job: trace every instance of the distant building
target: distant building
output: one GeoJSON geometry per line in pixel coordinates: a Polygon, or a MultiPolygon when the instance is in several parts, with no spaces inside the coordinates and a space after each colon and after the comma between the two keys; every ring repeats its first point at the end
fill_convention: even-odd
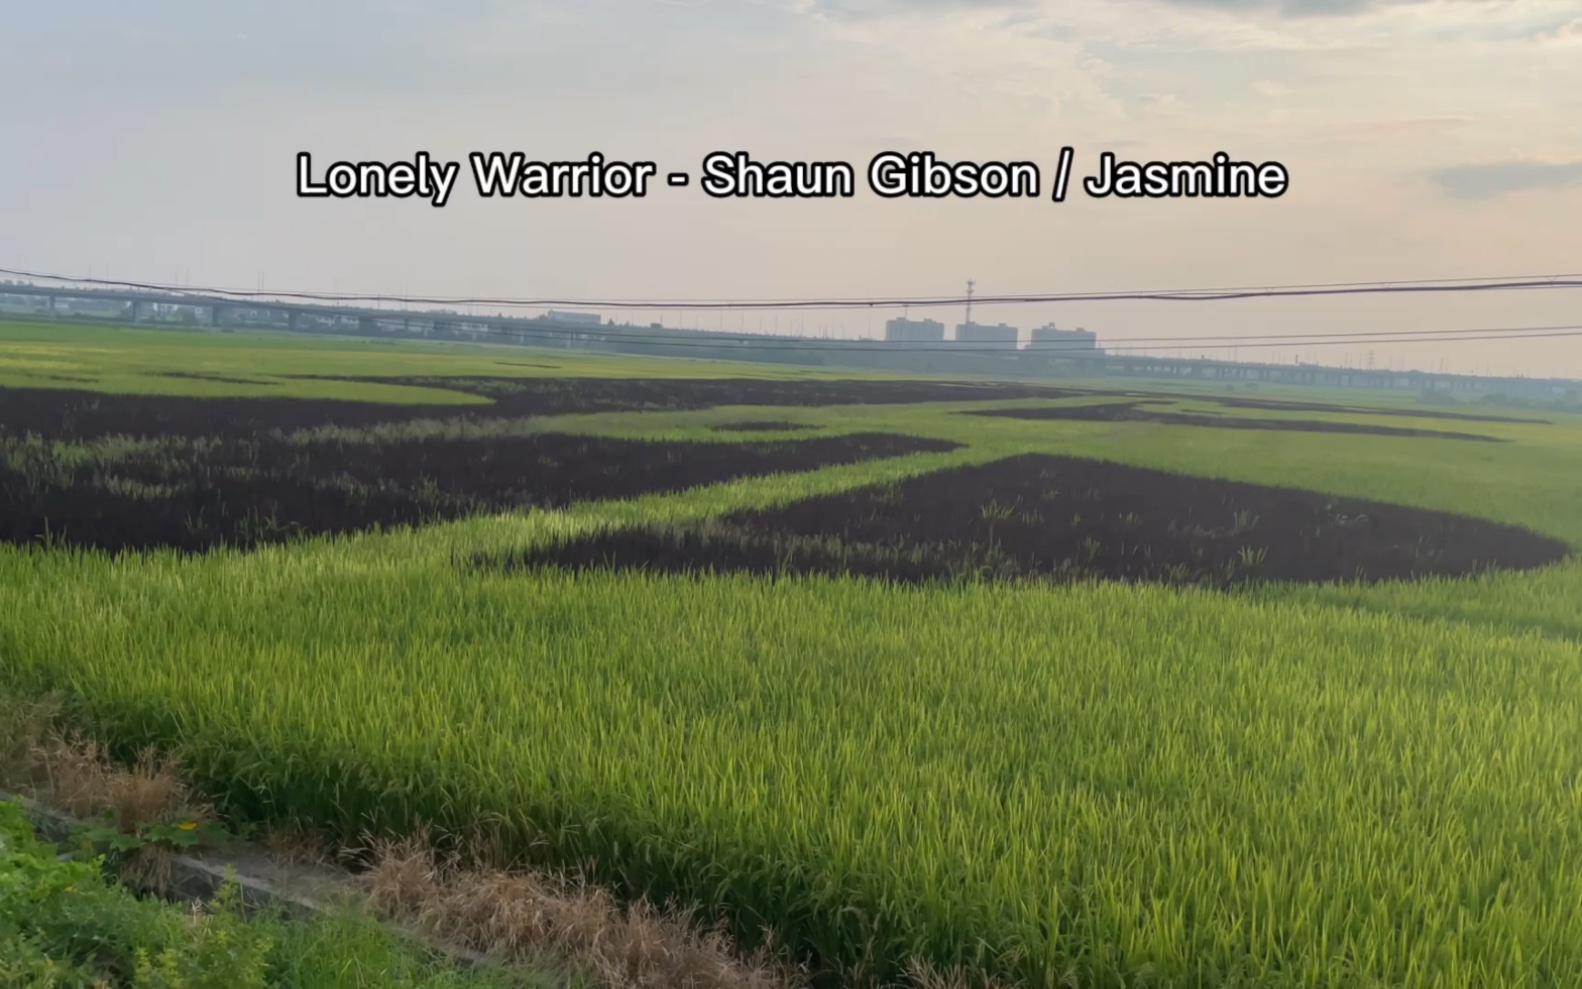
{"type": "Polygon", "coordinates": [[[890,319],[886,324],[885,340],[889,342],[943,342],[945,334],[945,327],[943,323],[933,320],[914,320],[903,318],[890,319]]]}
{"type": "Polygon", "coordinates": [[[1031,331],[1030,350],[1055,350],[1080,354],[1103,354],[1097,346],[1096,334],[1081,328],[1069,330],[1060,329],[1051,323],[1031,331]]]}
{"type": "Polygon", "coordinates": [[[601,317],[595,313],[568,312],[551,310],[547,313],[545,318],[553,322],[594,326],[601,325],[602,321],[601,317]]]}
{"type": "Polygon", "coordinates": [[[994,325],[989,325],[974,323],[964,323],[957,326],[955,340],[959,343],[1014,350],[1019,342],[1020,332],[1017,327],[1002,323],[994,325]]]}

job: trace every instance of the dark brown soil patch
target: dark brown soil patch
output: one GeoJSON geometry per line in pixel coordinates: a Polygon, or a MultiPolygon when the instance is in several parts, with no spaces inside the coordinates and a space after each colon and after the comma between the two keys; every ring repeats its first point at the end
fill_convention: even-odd
{"type": "Polygon", "coordinates": [[[166,372],[154,372],[154,376],[176,379],[209,381],[221,383],[247,385],[271,384],[273,382],[217,374],[194,372],[168,371],[166,372]]]}
{"type": "Polygon", "coordinates": [[[1021,408],[972,411],[960,414],[1036,420],[1098,421],[1109,422],[1146,422],[1219,428],[1359,434],[1400,437],[1431,438],[1486,442],[1509,442],[1501,438],[1469,433],[1396,427],[1338,421],[1261,419],[1211,414],[1162,411],[1141,407],[1153,403],[1129,402],[1069,407],[1021,408]]]}
{"type": "Polygon", "coordinates": [[[829,380],[550,378],[388,378],[340,379],[447,389],[492,398],[489,405],[383,404],[349,400],[260,397],[191,397],[160,395],[126,395],[77,390],[0,388],[0,435],[36,434],[49,439],[95,439],[111,435],[249,437],[264,431],[281,432],[331,426],[359,429],[382,423],[432,419],[500,419],[619,411],[690,410],[732,405],[806,407],[847,404],[888,404],[1068,397],[1074,393],[1052,388],[900,381],[829,380]]]}
{"type": "Polygon", "coordinates": [[[1054,387],[991,383],[845,379],[683,379],[504,377],[375,377],[344,380],[449,390],[487,397],[495,403],[488,414],[503,417],[624,411],[678,411],[737,405],[746,406],[816,407],[836,405],[895,404],[1075,397],[1079,392],[1054,387]]]}
{"type": "Polygon", "coordinates": [[[139,445],[72,446],[40,440],[8,440],[0,450],[0,540],[17,544],[41,541],[118,551],[165,547],[197,552],[222,544],[246,547],[310,536],[457,518],[477,513],[560,506],[579,500],[631,497],[773,473],[805,471],[877,458],[954,449],[951,442],[885,434],[870,434],[754,442],[654,442],[558,434],[372,442],[366,439],[294,441],[275,436],[175,438],[139,445]]]}
{"type": "Polygon", "coordinates": [[[1355,414],[1479,422],[1553,425],[1552,421],[1545,419],[1428,409],[1382,408],[1325,403],[1231,397],[1202,393],[1130,390],[1126,391],[1093,390],[1085,393],[1095,397],[1110,395],[1131,398],[1165,399],[1217,404],[1224,407],[1277,411],[1340,414],[1355,414]]]}
{"type": "Polygon", "coordinates": [[[726,423],[714,426],[714,431],[725,432],[782,432],[808,430],[812,426],[783,420],[763,420],[761,421],[746,421],[726,423]]]}
{"type": "Polygon", "coordinates": [[[611,531],[501,561],[486,561],[489,565],[640,568],[668,572],[718,572],[851,574],[913,582],[980,576],[999,578],[1107,579],[1230,586],[1256,580],[1307,582],[1460,576],[1493,569],[1529,569],[1559,561],[1570,552],[1565,544],[1517,527],[1420,509],[1295,490],[1181,475],[1095,460],[1026,454],[985,465],[941,471],[896,484],[814,498],[774,510],[736,514],[705,525],[611,531]]]}
{"type": "Polygon", "coordinates": [[[484,407],[382,405],[368,402],[264,397],[199,397],[123,394],[48,388],[0,388],[0,437],[19,437],[31,434],[47,440],[92,441],[110,436],[153,437],[212,437],[245,438],[272,431],[286,432],[321,426],[364,428],[386,422],[462,416],[484,407]]]}
{"type": "Polygon", "coordinates": [[[1267,400],[1216,398],[1216,403],[1226,407],[1267,410],[1410,417],[1475,422],[1553,425],[1552,421],[1544,419],[1453,412],[1433,410],[1386,409],[1315,403],[1284,402],[1267,400]]]}

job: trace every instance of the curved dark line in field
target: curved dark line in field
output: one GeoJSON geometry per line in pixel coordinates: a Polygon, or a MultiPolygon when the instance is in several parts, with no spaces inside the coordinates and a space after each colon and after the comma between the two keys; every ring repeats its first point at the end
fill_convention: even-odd
{"type": "Polygon", "coordinates": [[[850,379],[815,381],[760,379],[492,378],[292,376],[297,379],[434,388],[489,399],[487,404],[382,403],[364,399],[273,396],[191,396],[123,394],[82,389],[0,388],[0,435],[33,433],[45,439],[85,441],[113,435],[152,437],[251,437],[268,430],[284,433],[326,427],[357,429],[415,420],[502,419],[619,412],[691,411],[729,405],[802,407],[1071,397],[1072,393],[1053,388],[850,379]]]}
{"type": "Polygon", "coordinates": [[[150,376],[184,380],[194,380],[209,381],[228,384],[251,385],[270,385],[276,382],[263,380],[235,377],[218,374],[199,372],[169,371],[158,371],[156,372],[144,372],[150,376]]]}
{"type": "Polygon", "coordinates": [[[1450,412],[1438,410],[1415,410],[1372,408],[1360,406],[1331,405],[1323,403],[1282,402],[1271,400],[1237,399],[1216,399],[1217,403],[1225,407],[1299,412],[1303,411],[1342,414],[1357,414],[1494,423],[1554,425],[1551,419],[1450,412]]]}
{"type": "Polygon", "coordinates": [[[810,379],[742,378],[696,378],[448,376],[397,376],[353,377],[321,375],[293,375],[301,380],[329,380],[441,389],[490,398],[498,402],[529,404],[547,394],[559,397],[578,389],[605,398],[605,392],[629,392],[633,410],[655,407],[656,401],[677,409],[698,409],[726,405],[777,405],[791,407],[875,404],[883,405],[965,401],[1079,397],[1082,393],[1060,385],[1033,385],[990,382],[846,378],[810,379]]]}
{"type": "Polygon", "coordinates": [[[1332,433],[1502,443],[1511,442],[1505,438],[1469,433],[1384,426],[1372,424],[1300,419],[1283,420],[1143,410],[1143,402],[1080,406],[970,410],[956,414],[1041,421],[1053,420],[1103,422],[1140,422],[1213,428],[1332,433]]]}
{"type": "Polygon", "coordinates": [[[712,430],[718,432],[786,432],[810,430],[817,427],[812,425],[781,420],[764,420],[762,421],[747,421],[723,423],[713,426],[712,430]]]}
{"type": "Polygon", "coordinates": [[[1086,393],[1096,397],[1112,396],[1145,399],[1167,399],[1177,401],[1208,402],[1231,408],[1260,409],[1270,411],[1307,412],[1385,416],[1496,423],[1553,425],[1553,421],[1548,419],[1446,411],[1438,409],[1411,409],[1358,406],[1304,401],[1231,397],[1212,394],[1138,390],[1093,390],[1086,393]]]}

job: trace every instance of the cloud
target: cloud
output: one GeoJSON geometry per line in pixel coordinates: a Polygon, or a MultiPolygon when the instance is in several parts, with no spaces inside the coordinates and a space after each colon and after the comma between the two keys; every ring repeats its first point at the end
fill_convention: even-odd
{"type": "Polygon", "coordinates": [[[1040,6],[1040,0],[904,0],[816,0],[811,0],[805,9],[833,15],[850,15],[893,14],[905,12],[914,12],[969,10],[1011,10],[1031,8],[1040,6]]]}
{"type": "Polygon", "coordinates": [[[1571,39],[1582,4],[1575,0],[756,0],[830,24],[874,24],[933,21],[954,26],[966,23],[1030,37],[1124,47],[1134,52],[1246,52],[1387,51],[1412,46],[1527,44],[1538,38],[1571,39]]]}
{"type": "Polygon", "coordinates": [[[1287,19],[1301,19],[1344,18],[1405,10],[1422,11],[1433,17],[1448,14],[1463,14],[1478,18],[1488,18],[1497,13],[1503,14],[1523,6],[1522,0],[1407,0],[1155,0],[1162,5],[1184,8],[1208,9],[1232,13],[1255,14],[1270,14],[1287,19]]]}
{"type": "Polygon", "coordinates": [[[1535,35],[1534,39],[1542,44],[1582,44],[1582,16],[1568,22],[1548,30],[1542,31],[1535,35]]]}
{"type": "MultiPolygon", "coordinates": [[[[1231,12],[1276,13],[1285,16],[1331,16],[1361,13],[1384,7],[1438,4],[1445,0],[1154,0],[1162,5],[1193,8],[1209,8],[1231,12]]],[[[858,16],[935,10],[1008,10],[1053,7],[1044,0],[806,0],[802,8],[834,15],[858,16]]],[[[1450,0],[1457,4],[1491,6],[1508,0],[1450,0]]]]}
{"type": "Polygon", "coordinates": [[[1460,165],[1436,171],[1432,177],[1448,194],[1458,199],[1483,200],[1505,194],[1542,189],[1558,189],[1582,185],[1582,160],[1566,162],[1513,161],[1460,165]]]}
{"type": "MultiPolygon", "coordinates": [[[[1229,11],[1262,12],[1274,12],[1288,16],[1340,15],[1358,13],[1383,4],[1391,0],[1167,0],[1172,6],[1203,7],[1229,11]]],[[[1422,2],[1426,0],[1394,0],[1403,3],[1422,2]]]]}
{"type": "MultiPolygon", "coordinates": [[[[1519,0],[1438,0],[1146,0],[1146,5],[1254,16],[1267,15],[1292,19],[1342,18],[1404,8],[1434,8],[1436,13],[1447,8],[1456,8],[1478,17],[1487,17],[1498,9],[1522,5],[1519,0]]],[[[1055,4],[1045,0],[790,0],[797,10],[831,17],[856,19],[891,15],[952,11],[1044,11],[1057,14],[1073,5],[1069,2],[1055,4]]],[[[1139,7],[1145,4],[1119,3],[1120,7],[1139,7]]]]}
{"type": "Polygon", "coordinates": [[[207,4],[200,0],[148,0],[135,11],[115,0],[64,0],[52,5],[28,5],[14,21],[18,38],[30,41],[0,63],[0,84],[34,80],[57,95],[140,90],[164,106],[193,102],[223,90],[311,95],[350,94],[366,99],[415,100],[553,94],[556,104],[630,94],[655,98],[660,89],[678,101],[680,89],[723,89],[722,82],[745,72],[766,76],[796,37],[797,20],[775,6],[698,0],[280,0],[207,4]]]}
{"type": "MultiPolygon", "coordinates": [[[[1388,6],[1404,6],[1428,4],[1435,0],[1164,0],[1174,6],[1206,7],[1229,11],[1272,12],[1285,17],[1334,17],[1364,13],[1388,6]]],[[[1470,0],[1468,1],[1491,3],[1495,0],[1470,0]]]]}

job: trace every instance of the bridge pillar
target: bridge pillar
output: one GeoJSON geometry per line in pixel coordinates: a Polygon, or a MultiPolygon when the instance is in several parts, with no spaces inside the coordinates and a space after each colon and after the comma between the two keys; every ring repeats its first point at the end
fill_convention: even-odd
{"type": "Polygon", "coordinates": [[[130,304],[130,320],[134,325],[141,320],[143,308],[143,304],[138,300],[133,300],[130,304]]]}
{"type": "Polygon", "coordinates": [[[358,318],[358,329],[360,333],[369,334],[376,334],[378,331],[378,323],[375,318],[366,316],[358,318]]]}
{"type": "Polygon", "coordinates": [[[230,321],[230,307],[216,304],[209,307],[211,325],[217,328],[227,325],[230,321]]]}

